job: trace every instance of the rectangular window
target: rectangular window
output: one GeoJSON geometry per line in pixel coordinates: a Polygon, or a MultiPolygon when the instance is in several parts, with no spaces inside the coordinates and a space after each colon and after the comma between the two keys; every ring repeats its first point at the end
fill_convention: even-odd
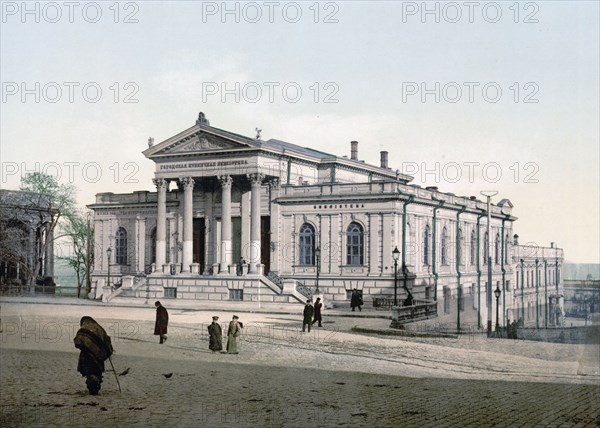
{"type": "Polygon", "coordinates": [[[460,311],[464,311],[464,296],[463,289],[461,286],[458,290],[459,305],[459,309],[460,311]]]}
{"type": "Polygon", "coordinates": [[[177,296],[177,288],[175,287],[165,287],[164,290],[164,297],[167,298],[176,298],[177,296]]]}
{"type": "Polygon", "coordinates": [[[242,301],[243,301],[243,290],[241,289],[237,290],[229,290],[229,300],[242,301]]]}
{"type": "Polygon", "coordinates": [[[472,283],[471,287],[471,291],[473,303],[473,309],[477,309],[477,303],[476,288],[476,284],[474,283],[472,283]]]}

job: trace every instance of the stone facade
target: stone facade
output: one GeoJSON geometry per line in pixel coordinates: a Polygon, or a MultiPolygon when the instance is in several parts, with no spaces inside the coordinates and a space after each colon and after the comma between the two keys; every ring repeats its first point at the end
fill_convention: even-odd
{"type": "Polygon", "coordinates": [[[46,196],[37,193],[7,190],[0,190],[0,284],[3,290],[10,286],[19,286],[27,284],[32,277],[42,284],[53,286],[54,268],[54,242],[51,224],[54,213],[49,200],[46,196]],[[37,266],[38,271],[34,272],[37,266]]]}
{"type": "MultiPolygon", "coordinates": [[[[210,126],[205,118],[192,127],[144,151],[144,155],[156,163],[155,184],[158,191],[127,194],[101,193],[90,207],[95,213],[95,266],[93,278],[99,296],[108,276],[106,249],[112,247],[110,269],[113,281],[121,281],[122,276],[147,274],[157,297],[172,296],[195,299],[267,299],[271,301],[300,301],[310,292],[319,292],[329,304],[347,305],[353,288],[362,291],[365,302],[396,295],[399,302],[411,294],[415,299],[449,301],[459,296],[477,306],[477,317],[486,318],[487,248],[489,242],[494,284],[500,281],[503,290],[513,286],[515,273],[513,226],[512,204],[506,198],[490,206],[491,241],[487,239],[487,204],[476,197],[464,197],[410,184],[411,178],[387,167],[387,154],[382,154],[381,166],[369,165],[358,159],[358,143],[352,142],[351,157],[340,157],[273,139],[266,141],[244,137],[210,126]],[[401,253],[396,263],[391,255],[395,247],[401,253]],[[177,278],[175,288],[166,285],[177,278]]],[[[144,295],[141,286],[129,295],[144,295]]],[[[503,307],[513,307],[510,300],[503,307]]]]}

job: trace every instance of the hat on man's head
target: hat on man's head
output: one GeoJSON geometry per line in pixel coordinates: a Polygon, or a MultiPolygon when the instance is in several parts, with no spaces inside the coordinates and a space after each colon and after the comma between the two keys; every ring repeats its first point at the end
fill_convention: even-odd
{"type": "Polygon", "coordinates": [[[155,306],[157,306],[161,305],[160,301],[156,301],[155,304],[155,306]]]}
{"type": "Polygon", "coordinates": [[[217,320],[220,318],[217,316],[213,316],[212,318],[213,320],[217,320]]]}
{"type": "Polygon", "coordinates": [[[232,315],[234,316],[231,318],[235,319],[239,319],[240,318],[236,315],[232,315]]]}

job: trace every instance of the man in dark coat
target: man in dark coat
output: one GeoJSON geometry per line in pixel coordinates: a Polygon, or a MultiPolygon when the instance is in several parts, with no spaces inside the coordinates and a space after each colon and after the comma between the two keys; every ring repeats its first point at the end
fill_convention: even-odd
{"type": "Polygon", "coordinates": [[[167,339],[168,314],[167,310],[162,305],[159,301],[155,301],[156,311],[156,318],[154,331],[154,335],[159,335],[160,338],[158,343],[163,344],[167,339]]]}
{"type": "Polygon", "coordinates": [[[314,309],[314,317],[312,323],[313,324],[318,321],[318,327],[322,327],[322,319],[321,310],[323,305],[320,298],[317,298],[315,302],[314,309]]]}
{"type": "Polygon", "coordinates": [[[355,311],[355,308],[358,307],[359,311],[362,311],[361,307],[363,304],[362,298],[361,294],[356,290],[358,289],[354,289],[351,296],[351,305],[352,311],[355,311]]]}
{"type": "Polygon", "coordinates": [[[217,322],[219,318],[218,316],[212,316],[212,323],[208,326],[209,340],[209,349],[215,352],[223,350],[222,343],[222,332],[221,327],[217,322]]]}
{"type": "Polygon", "coordinates": [[[312,305],[312,300],[308,299],[304,308],[303,313],[303,323],[302,332],[306,332],[305,331],[306,326],[308,326],[308,332],[310,332],[311,328],[312,320],[314,313],[314,309],[312,305]]]}
{"type": "Polygon", "coordinates": [[[101,387],[102,379],[102,374],[105,370],[104,361],[112,355],[113,351],[111,340],[104,329],[91,317],[85,316],[80,319],[80,327],[74,339],[75,348],[81,349],[79,357],[77,370],[86,378],[86,385],[91,395],[97,395],[101,387]]]}

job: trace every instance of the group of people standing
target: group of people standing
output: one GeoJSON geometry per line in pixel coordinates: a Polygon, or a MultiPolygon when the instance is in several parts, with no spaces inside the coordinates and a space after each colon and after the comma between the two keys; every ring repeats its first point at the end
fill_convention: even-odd
{"type": "Polygon", "coordinates": [[[318,322],[318,327],[322,327],[322,316],[321,312],[322,306],[321,299],[317,298],[313,307],[312,299],[308,299],[305,305],[303,312],[303,323],[302,332],[306,332],[306,326],[308,326],[308,332],[310,332],[312,323],[318,322]]]}
{"type": "MultiPolygon", "coordinates": [[[[226,352],[232,354],[238,354],[239,351],[237,339],[240,335],[243,328],[243,324],[237,315],[234,315],[228,326],[227,339],[226,352]]],[[[214,315],[212,318],[212,323],[208,326],[209,340],[209,349],[215,352],[222,351],[223,347],[222,342],[222,330],[220,324],[218,323],[219,317],[214,315]]]]}
{"type": "MultiPolygon", "coordinates": [[[[233,315],[228,327],[226,351],[231,354],[238,354],[239,351],[237,339],[240,335],[243,328],[243,324],[237,315],[233,315]]],[[[159,301],[155,301],[156,315],[154,334],[159,336],[159,344],[165,343],[167,339],[168,313],[159,301]]],[[[209,340],[209,349],[215,352],[223,350],[222,339],[222,330],[220,324],[216,321],[220,320],[218,316],[212,316],[212,323],[208,326],[209,340]]]]}

